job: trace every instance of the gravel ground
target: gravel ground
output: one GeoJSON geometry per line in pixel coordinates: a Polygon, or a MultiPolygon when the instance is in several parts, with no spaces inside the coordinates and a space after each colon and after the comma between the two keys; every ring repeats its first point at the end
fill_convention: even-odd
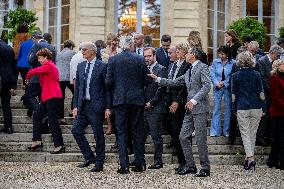
{"type": "Polygon", "coordinates": [[[212,166],[211,171],[211,177],[203,178],[196,178],[191,175],[187,175],[183,176],[175,175],[173,170],[176,165],[165,165],[163,169],[157,170],[147,170],[143,173],[131,173],[127,175],[120,175],[116,173],[118,166],[117,164],[106,164],[102,173],[93,173],[89,172],[90,168],[80,169],[76,167],[77,163],[14,163],[0,162],[0,189],[21,188],[48,188],[52,189],[59,188],[77,189],[81,188],[88,189],[93,189],[97,188],[101,189],[132,188],[138,189],[139,188],[172,188],[179,189],[184,188],[203,189],[208,188],[212,189],[219,188],[217,189],[224,188],[226,189],[233,188],[241,189],[239,188],[269,188],[284,189],[284,171],[274,169],[270,169],[265,166],[257,167],[257,171],[243,171],[241,166],[212,166]]]}

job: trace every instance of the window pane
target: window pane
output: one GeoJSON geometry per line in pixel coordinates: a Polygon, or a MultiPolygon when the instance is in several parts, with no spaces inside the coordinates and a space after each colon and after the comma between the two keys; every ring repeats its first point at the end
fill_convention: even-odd
{"type": "Polygon", "coordinates": [[[49,26],[55,26],[57,23],[57,9],[53,8],[55,9],[49,9],[49,26]]]}
{"type": "Polygon", "coordinates": [[[247,11],[246,15],[249,16],[258,16],[258,0],[246,0],[246,13],[247,11]]]}
{"type": "Polygon", "coordinates": [[[218,4],[218,11],[223,12],[225,12],[225,0],[217,0],[218,4]]]}
{"type": "Polygon", "coordinates": [[[224,32],[218,31],[217,34],[217,48],[221,46],[222,45],[224,45],[224,32]]]}
{"type": "Polygon", "coordinates": [[[209,29],[208,30],[208,47],[213,47],[213,30],[209,29]]]}
{"type": "Polygon", "coordinates": [[[61,29],[61,44],[66,40],[70,39],[69,38],[69,25],[65,25],[67,26],[62,26],[61,29]]]}
{"type": "Polygon", "coordinates": [[[206,49],[208,50],[208,51],[207,55],[209,64],[211,64],[213,60],[213,49],[211,48],[206,49]]]}
{"type": "Polygon", "coordinates": [[[49,8],[53,7],[57,7],[58,5],[58,0],[49,0],[49,8]]]}
{"type": "Polygon", "coordinates": [[[214,22],[214,12],[210,10],[208,10],[208,28],[212,28],[213,30],[214,22]]]}
{"type": "Polygon", "coordinates": [[[208,0],[208,9],[212,9],[213,11],[214,7],[214,0],[208,0]]]}
{"type": "Polygon", "coordinates": [[[217,13],[217,29],[220,30],[224,31],[225,29],[225,14],[221,13],[217,13]]]}
{"type": "Polygon", "coordinates": [[[70,4],[70,0],[62,0],[62,5],[69,5],[70,4]]]}
{"type": "Polygon", "coordinates": [[[7,0],[1,0],[0,3],[0,11],[8,10],[9,6],[9,1],[7,0]]]}
{"type": "Polygon", "coordinates": [[[66,6],[62,7],[62,12],[61,15],[62,13],[61,20],[61,24],[69,24],[69,16],[70,6],[66,6]]]}
{"type": "Polygon", "coordinates": [[[56,29],[54,27],[50,27],[48,28],[48,32],[52,37],[52,43],[54,46],[57,42],[56,35],[56,29]]]}
{"type": "Polygon", "coordinates": [[[273,3],[272,1],[274,0],[263,0],[263,16],[269,16],[274,15],[274,8],[273,3]]]}
{"type": "Polygon", "coordinates": [[[118,4],[118,30],[120,34],[126,34],[137,31],[136,30],[136,12],[137,6],[136,1],[132,0],[117,0],[119,1],[118,4]]]}
{"type": "Polygon", "coordinates": [[[267,33],[270,34],[274,34],[275,33],[274,28],[275,28],[274,25],[275,23],[274,18],[263,18],[263,22],[265,26],[267,29],[267,33]]]}

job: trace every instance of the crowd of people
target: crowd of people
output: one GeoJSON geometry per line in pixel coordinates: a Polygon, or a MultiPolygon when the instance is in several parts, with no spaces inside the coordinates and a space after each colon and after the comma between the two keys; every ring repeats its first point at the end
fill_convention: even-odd
{"type": "Polygon", "coordinates": [[[198,177],[210,177],[210,165],[207,142],[207,128],[210,124],[210,137],[227,137],[232,145],[239,134],[242,138],[245,154],[243,166],[245,170],[256,170],[256,161],[254,157],[255,145],[266,146],[271,145],[271,151],[267,165],[284,170],[284,96],[284,40],[280,39],[278,43],[271,46],[268,54],[264,54],[257,41],[248,35],[242,44],[234,30],[225,31],[225,45],[219,47],[217,53],[219,57],[208,63],[207,55],[202,48],[202,43],[199,31],[191,31],[186,41],[172,45],[171,35],[162,35],[160,48],[153,48],[151,37],[136,32],[125,36],[112,33],[108,34],[106,41],[84,42],[80,43],[78,52],[74,51],[75,45],[71,40],[64,41],[62,50],[57,54],[49,34],[42,35],[38,30],[30,36],[27,31],[27,27],[24,23],[19,29],[13,49],[1,39],[0,46],[1,99],[4,115],[4,127],[0,131],[9,134],[13,133],[10,99],[15,93],[19,72],[25,87],[25,93],[21,100],[27,109],[27,115],[33,119],[33,133],[32,144],[27,150],[34,151],[42,150],[43,146],[41,135],[51,131],[54,144],[53,154],[65,153],[65,148],[60,126],[64,124],[64,103],[66,86],[73,94],[70,114],[74,119],[71,131],[85,159],[78,167],[83,168],[95,163],[91,171],[96,172],[103,171],[105,156],[105,134],[115,134],[117,143],[112,147],[118,150],[120,166],[117,172],[121,174],[129,174],[129,166],[133,172],[142,172],[146,170],[145,153],[145,143],[148,135],[151,136],[154,146],[154,159],[148,169],[163,169],[163,139],[162,134],[164,130],[172,137],[166,148],[173,148],[173,155],[177,156],[179,166],[174,170],[178,175],[194,174],[198,177]],[[85,128],[91,125],[96,143],[94,154],[85,136],[85,128]],[[193,156],[192,147],[192,136],[195,136],[201,168],[198,172],[193,156]],[[211,123],[208,122],[210,113],[209,93],[213,86],[214,104],[211,123]],[[221,125],[222,100],[224,97],[224,119],[221,125]],[[130,162],[128,156],[134,152],[134,161],[130,162]],[[103,127],[105,118],[108,126],[105,133],[103,127]]]}

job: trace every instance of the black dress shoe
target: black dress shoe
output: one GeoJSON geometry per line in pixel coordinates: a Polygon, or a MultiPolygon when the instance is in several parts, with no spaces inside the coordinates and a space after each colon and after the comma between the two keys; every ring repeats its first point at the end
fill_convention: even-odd
{"type": "Polygon", "coordinates": [[[50,154],[60,154],[65,152],[65,148],[66,147],[62,146],[61,147],[59,150],[50,152],[50,154]]]}
{"type": "Polygon", "coordinates": [[[60,125],[67,125],[67,123],[65,121],[61,120],[60,121],[60,125]]]}
{"type": "Polygon", "coordinates": [[[31,151],[35,152],[36,151],[42,151],[43,147],[43,143],[39,143],[41,144],[36,144],[38,145],[28,147],[28,150],[31,151]]]}
{"type": "Polygon", "coordinates": [[[136,172],[142,172],[146,170],[146,165],[142,165],[144,166],[136,166],[132,168],[131,167],[131,171],[136,172]]]}
{"type": "Polygon", "coordinates": [[[1,132],[8,134],[13,134],[13,129],[11,128],[2,128],[0,131],[1,132]]]}
{"type": "Polygon", "coordinates": [[[128,174],[129,173],[129,169],[127,168],[122,168],[122,167],[118,169],[117,172],[117,173],[122,174],[128,174]]]}
{"type": "Polygon", "coordinates": [[[166,148],[172,148],[174,146],[172,141],[170,141],[167,145],[166,143],[166,148]]]}
{"type": "Polygon", "coordinates": [[[30,107],[27,111],[27,115],[30,119],[32,117],[33,113],[33,109],[31,108],[30,107]]]}
{"type": "Polygon", "coordinates": [[[183,169],[185,167],[183,166],[185,165],[181,164],[176,168],[174,170],[177,175],[177,172],[183,169]]]}
{"type": "Polygon", "coordinates": [[[89,171],[94,172],[99,172],[103,171],[103,166],[95,166],[89,171]]]}
{"type": "Polygon", "coordinates": [[[88,160],[83,163],[78,165],[77,167],[82,168],[87,167],[92,164],[95,163],[95,160],[88,160]]]}
{"type": "Polygon", "coordinates": [[[198,177],[206,177],[210,176],[210,170],[201,169],[199,173],[194,176],[198,177]]]}
{"type": "Polygon", "coordinates": [[[163,168],[163,164],[154,164],[152,165],[151,165],[147,168],[150,169],[158,169],[163,168]]]}
{"type": "Polygon", "coordinates": [[[190,167],[184,166],[183,169],[181,169],[175,173],[181,175],[192,174],[196,174],[197,172],[197,171],[196,167],[192,168],[190,167]]]}

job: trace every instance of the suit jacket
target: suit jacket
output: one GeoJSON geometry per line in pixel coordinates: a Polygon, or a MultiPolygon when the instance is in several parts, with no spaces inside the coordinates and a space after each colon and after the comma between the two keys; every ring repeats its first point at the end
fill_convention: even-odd
{"type": "MultiPolygon", "coordinates": [[[[110,108],[111,98],[111,96],[105,84],[105,78],[107,69],[107,65],[101,61],[100,60],[96,60],[92,71],[89,89],[91,105],[96,113],[102,113],[104,112],[106,108],[110,108]]],[[[82,102],[84,99],[84,77],[85,69],[87,62],[88,61],[84,61],[84,62],[78,64],[76,75],[75,85],[74,100],[74,107],[78,109],[78,113],[80,113],[82,106],[82,102]]]]}
{"type": "Polygon", "coordinates": [[[170,67],[169,66],[169,62],[170,60],[168,55],[167,57],[164,50],[161,46],[160,48],[157,48],[156,53],[156,59],[158,63],[166,68],[170,67]]]}
{"type": "Polygon", "coordinates": [[[106,84],[111,88],[113,95],[113,106],[121,105],[126,104],[141,105],[145,106],[145,98],[144,87],[151,81],[147,74],[150,73],[144,61],[143,56],[138,55],[134,53],[129,50],[125,50],[120,53],[110,58],[108,63],[108,67],[106,79],[106,84]]]}
{"type": "MultiPolygon", "coordinates": [[[[56,51],[54,47],[46,41],[45,40],[41,40],[37,43],[34,43],[29,52],[29,56],[28,54],[29,59],[29,63],[31,67],[31,68],[35,68],[40,66],[42,65],[38,62],[36,54],[40,49],[45,48],[49,49],[52,53],[52,60],[55,64],[56,58],[56,51]]],[[[34,76],[30,79],[29,83],[39,83],[39,80],[38,76],[34,76]]]]}
{"type": "Polygon", "coordinates": [[[211,86],[210,81],[211,83],[210,77],[209,70],[208,66],[200,61],[194,66],[194,68],[187,70],[185,74],[173,80],[162,78],[160,82],[160,85],[173,87],[182,86],[186,86],[188,95],[187,96],[187,101],[189,101],[193,98],[197,103],[197,104],[193,106],[192,113],[193,114],[197,114],[209,112],[210,109],[208,93],[210,92],[211,86]]]}
{"type": "MultiPolygon", "coordinates": [[[[145,89],[145,93],[146,103],[149,102],[153,107],[149,109],[146,109],[145,113],[166,113],[166,103],[164,98],[165,96],[166,91],[166,87],[164,87],[158,86],[158,83],[154,82],[150,83],[145,89]]],[[[161,65],[157,64],[153,67],[152,72],[159,77],[166,78],[167,76],[167,69],[161,65]]]]}
{"type": "Polygon", "coordinates": [[[0,40],[0,68],[1,84],[5,85],[14,89],[16,89],[17,85],[16,72],[16,68],[15,61],[14,57],[15,57],[13,49],[2,40],[0,40]]]}
{"type": "MultiPolygon", "coordinates": [[[[187,91],[186,87],[183,85],[173,88],[170,89],[171,103],[174,101],[178,103],[180,108],[181,107],[186,104],[187,91]]],[[[185,61],[184,61],[181,66],[176,76],[176,78],[177,78],[185,74],[187,70],[192,66],[185,61]]],[[[175,63],[172,65],[173,66],[175,63]]],[[[171,71],[170,69],[169,72],[171,71]]]]}
{"type": "Polygon", "coordinates": [[[264,91],[266,95],[266,99],[268,100],[269,96],[269,80],[271,76],[272,64],[269,60],[268,55],[261,57],[258,61],[255,68],[260,73],[262,81],[264,91]]]}
{"type": "Polygon", "coordinates": [[[21,43],[18,55],[18,60],[17,67],[21,67],[28,68],[30,67],[28,60],[28,55],[30,50],[33,45],[33,43],[34,43],[32,39],[30,39],[21,43]]]}

